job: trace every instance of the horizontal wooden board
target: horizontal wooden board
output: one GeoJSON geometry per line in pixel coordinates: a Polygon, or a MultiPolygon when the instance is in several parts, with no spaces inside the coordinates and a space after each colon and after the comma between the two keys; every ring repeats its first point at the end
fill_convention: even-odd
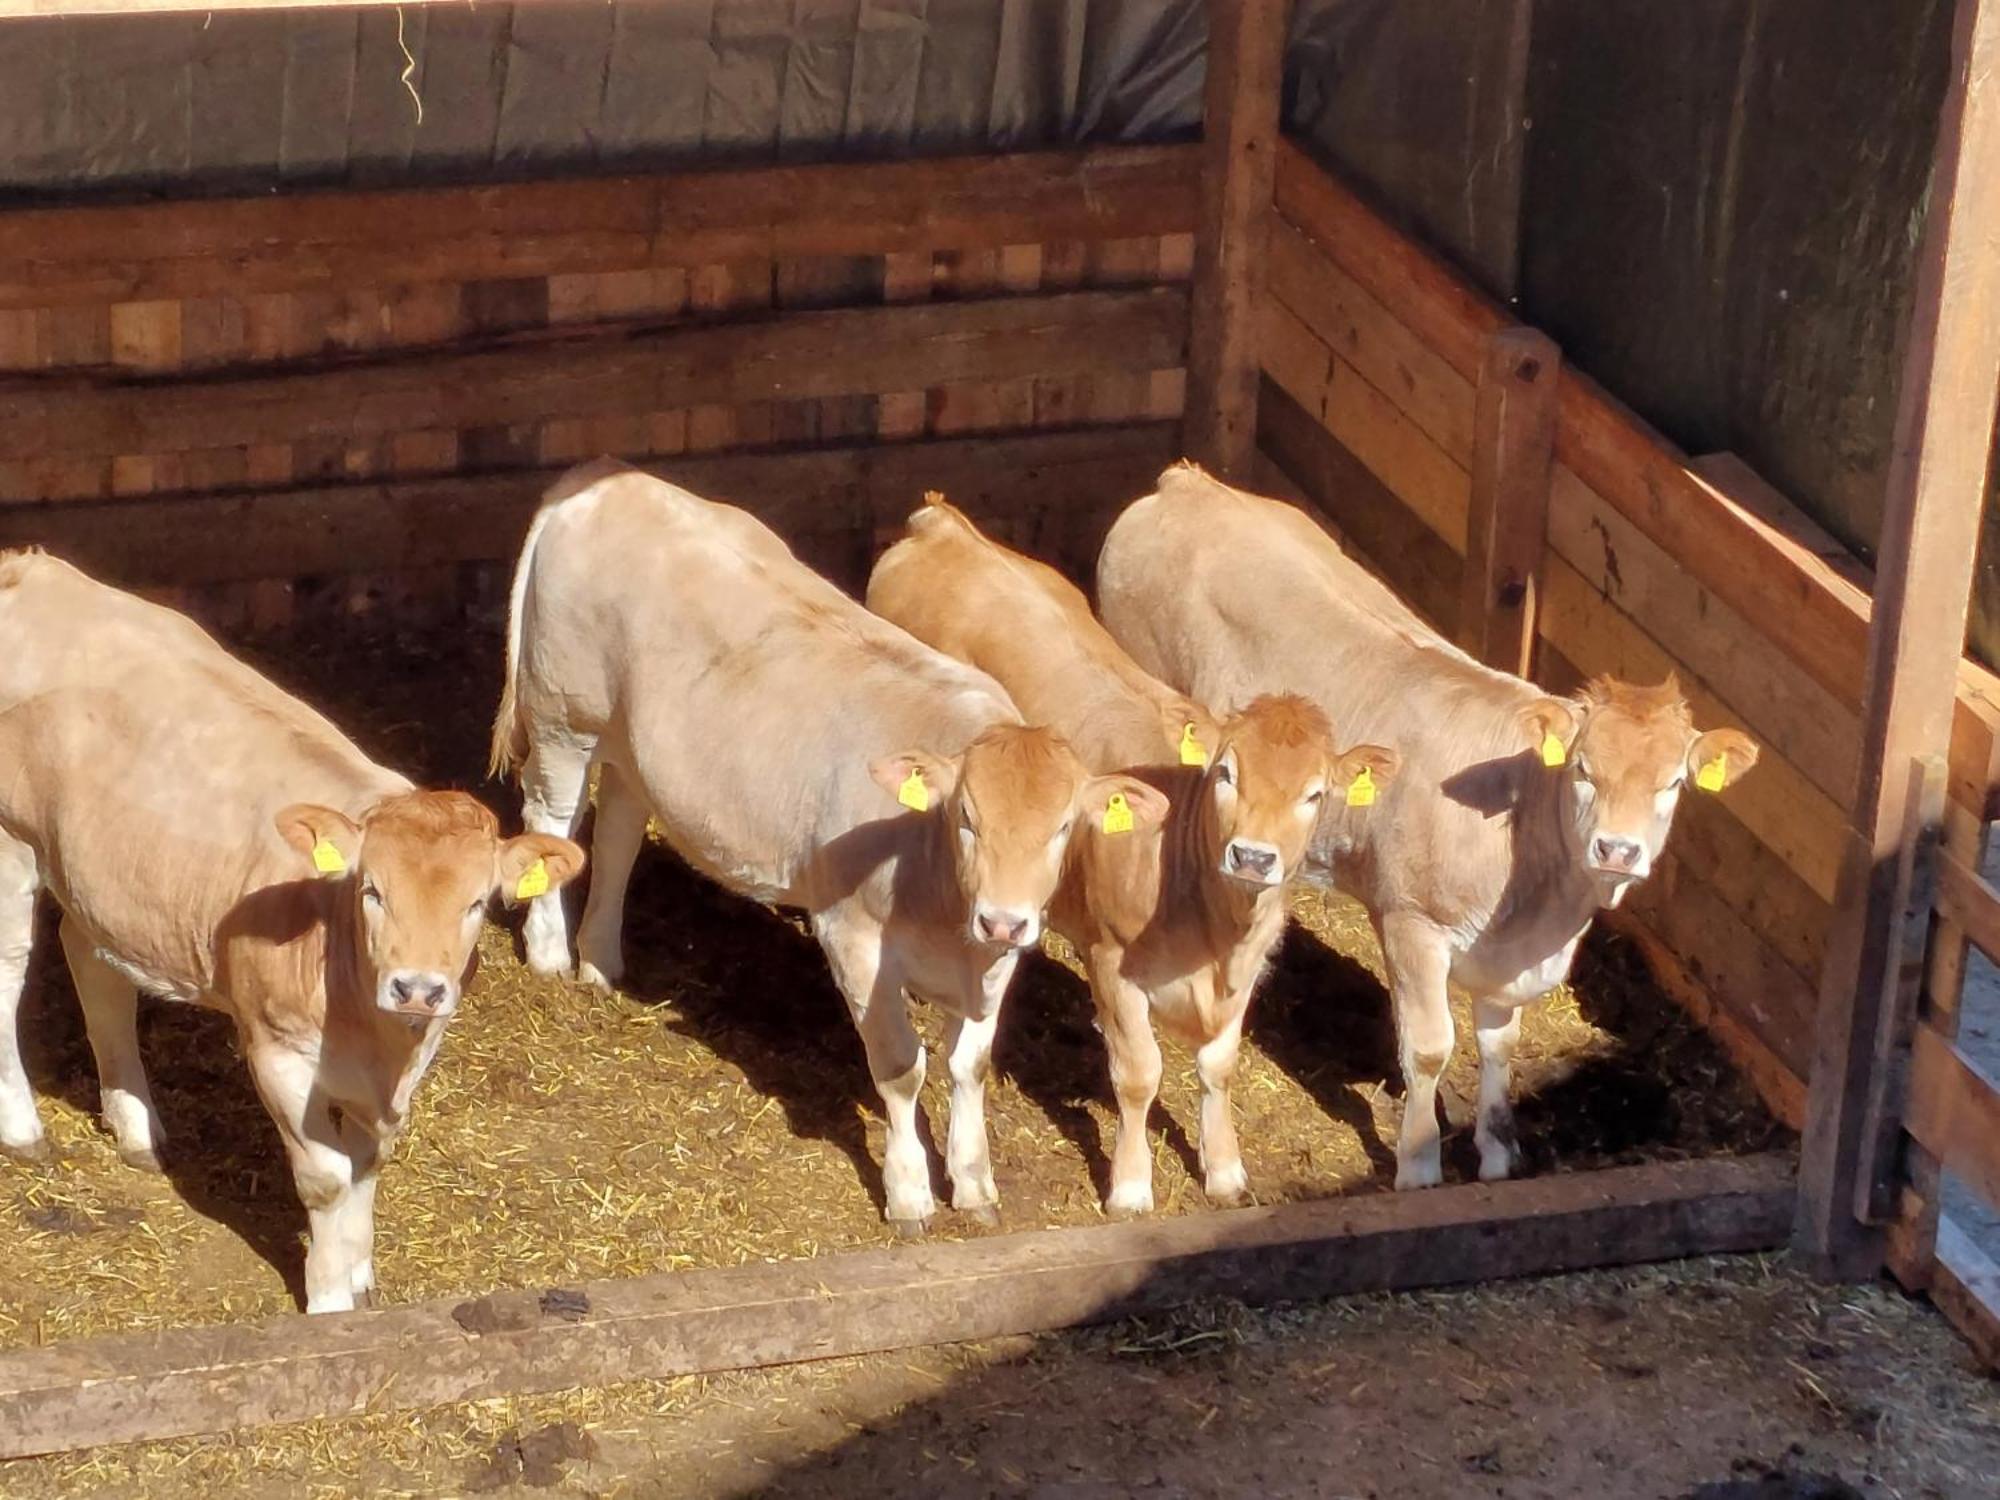
{"type": "Polygon", "coordinates": [[[1467,281],[1361,201],[1353,191],[1329,175],[1298,146],[1288,141],[1280,145],[1273,200],[1278,213],[1317,245],[1429,347],[1443,357],[1468,381],[1476,380],[1486,338],[1512,320],[1467,281]]]}
{"type": "MultiPolygon", "coordinates": [[[[0,507],[0,546],[39,545],[120,586],[200,585],[267,578],[398,570],[512,558],[555,469],[222,495],[0,507]]],[[[846,531],[869,549],[877,526],[895,524],[936,487],[978,517],[1039,507],[1086,525],[1094,512],[1107,523],[1126,499],[1143,494],[1179,451],[1174,427],[1159,423],[1058,432],[657,460],[647,466],[704,495],[743,504],[786,535],[846,531]]]]}
{"type": "Polygon", "coordinates": [[[395,1309],[106,1338],[0,1355],[0,1457],[599,1384],[776,1364],[1056,1329],[1156,1311],[1208,1296],[1261,1303],[1459,1283],[1779,1246],[1790,1232],[1795,1187],[1789,1158],[1764,1156],[1649,1165],[1510,1182],[1227,1211],[587,1284],[580,1316],[545,1310],[538,1290],[491,1294],[468,1304],[445,1299],[395,1309]]]}
{"type": "Polygon", "coordinates": [[[1460,468],[1470,468],[1473,443],[1474,381],[1463,376],[1289,222],[1273,212],[1268,228],[1267,286],[1270,296],[1294,314],[1326,345],[1413,420],[1460,468]]]}
{"type": "Polygon", "coordinates": [[[1460,555],[1464,552],[1471,477],[1387,396],[1338,355],[1284,304],[1267,298],[1261,309],[1261,355],[1265,373],[1355,456],[1436,535],[1460,555]]]}
{"type": "Polygon", "coordinates": [[[1197,147],[1169,145],[549,181],[14,211],[0,215],[0,309],[311,289],[583,274],[803,256],[854,256],[1186,233],[1193,225],[1198,174],[1197,147]]]}
{"type": "Polygon", "coordinates": [[[1946,857],[1939,860],[1936,902],[1939,913],[1956,927],[1993,962],[2000,962],[2000,894],[1981,874],[1955,859],[1946,857]]]}
{"type": "Polygon", "coordinates": [[[1920,1023],[1913,1036],[1904,1123],[1907,1132],[1947,1169],[1983,1198],[1989,1208],[2000,1212],[2000,1090],[1970,1063],[1951,1040],[1930,1025],[1920,1023]]]}
{"type": "Polygon", "coordinates": [[[554,329],[480,350],[289,368],[280,373],[177,379],[27,379],[0,384],[0,451],[11,459],[155,453],[324,439],[346,443],[403,432],[657,412],[691,405],[848,396],[1052,375],[1155,371],[1182,363],[1188,298],[1181,288],[1149,288],[762,314],[730,321],[655,328],[554,329]]]}

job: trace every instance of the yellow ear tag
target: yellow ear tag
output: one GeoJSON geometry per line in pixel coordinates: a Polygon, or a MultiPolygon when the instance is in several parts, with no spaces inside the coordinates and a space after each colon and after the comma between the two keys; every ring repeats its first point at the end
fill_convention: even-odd
{"type": "Polygon", "coordinates": [[[1102,823],[1102,829],[1105,834],[1117,834],[1131,832],[1135,825],[1133,813],[1124,794],[1115,792],[1108,800],[1102,823]]]}
{"type": "Polygon", "coordinates": [[[903,806],[917,812],[926,812],[929,806],[929,791],[919,770],[912,769],[907,777],[899,786],[898,801],[903,806]]]}
{"type": "Polygon", "coordinates": [[[1550,768],[1558,768],[1566,764],[1567,756],[1566,750],[1562,742],[1553,732],[1546,733],[1540,748],[1541,757],[1544,765],[1550,768]]]}
{"type": "Polygon", "coordinates": [[[527,900],[546,894],[550,888],[550,878],[545,862],[542,858],[537,858],[533,865],[520,877],[515,889],[516,900],[527,900]]]}
{"type": "Polygon", "coordinates": [[[1370,768],[1364,766],[1350,783],[1346,795],[1346,805],[1352,807],[1365,807],[1373,805],[1376,799],[1377,791],[1370,768]]]}
{"type": "Polygon", "coordinates": [[[1195,723],[1190,721],[1185,724],[1179,743],[1179,760],[1182,765],[1193,767],[1205,767],[1208,762],[1207,752],[1197,736],[1195,723]]]}
{"type": "Polygon", "coordinates": [[[338,849],[325,838],[320,838],[311,849],[311,857],[315,870],[322,875],[334,875],[344,873],[347,868],[346,862],[338,849]]]}
{"type": "Polygon", "coordinates": [[[1701,766],[1697,774],[1696,783],[1700,790],[1712,793],[1722,790],[1726,781],[1726,767],[1724,757],[1718,755],[1701,766]]]}

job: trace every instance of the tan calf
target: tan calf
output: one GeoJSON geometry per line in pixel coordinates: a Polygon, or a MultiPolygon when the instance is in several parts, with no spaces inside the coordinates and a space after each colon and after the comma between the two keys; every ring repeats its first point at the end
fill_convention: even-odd
{"type": "MultiPolygon", "coordinates": [[[[945,1011],[952,1100],[946,1157],[955,1206],[987,1221],[998,1216],[984,1121],[984,1086],[1000,1004],[1021,949],[1036,943],[1077,820],[1100,815],[1114,793],[1139,802],[1148,792],[1129,778],[1093,777],[1057,734],[1025,727],[1000,685],[874,616],[804,566],[756,519],[620,465],[597,462],[560,481],[532,526],[514,582],[507,682],[493,742],[496,767],[520,766],[528,826],[567,834],[581,817],[590,767],[599,768],[592,883],[578,933],[578,973],[606,986],[620,978],[622,909],[629,874],[652,817],[673,849],[723,886],[763,901],[805,908],[858,1028],[889,1124],[884,1173],[887,1218],[902,1232],[915,1233],[936,1209],[914,1113],[926,1066],[905,998],[920,995],[945,1011]]],[[[526,931],[529,963],[545,973],[569,967],[567,918],[554,895],[533,902],[526,931]]]]}
{"type": "Polygon", "coordinates": [[[492,814],[464,793],[414,791],[404,778],[372,764],[328,722],[239,663],[184,618],[104,586],[51,557],[0,555],[0,720],[0,1148],[33,1158],[47,1150],[19,1057],[16,1019],[38,890],[46,888],[64,911],[59,933],[99,1067],[104,1118],[128,1163],[156,1167],[161,1130],[136,1045],[137,992],[208,1005],[231,1015],[258,1093],[278,1126],[311,1227],[304,1277],[310,1312],[344,1310],[373,1290],[373,1210],[379,1164],[397,1136],[476,960],[474,946],[490,895],[564,883],[582,866],[582,852],[565,840],[536,835],[503,841],[492,814]]]}
{"type": "Polygon", "coordinates": [[[1002,684],[1028,722],[1056,726],[1093,769],[1103,771],[1148,765],[1205,764],[1215,745],[1215,723],[1206,709],[1147,674],[1103,629],[1080,591],[1052,568],[992,541],[934,491],[907,522],[907,534],[880,557],[868,581],[867,606],[938,650],[981,669],[1002,684]]]}
{"type": "Polygon", "coordinates": [[[1281,690],[1308,696],[1352,732],[1400,751],[1403,771],[1367,820],[1323,820],[1308,858],[1313,877],[1337,884],[1366,903],[1385,949],[1407,1096],[1398,1149],[1398,1186],[1426,1186],[1441,1180],[1436,1086],[1454,1045],[1448,983],[1471,993],[1482,1065],[1476,1132],[1482,1178],[1507,1177],[1518,1165],[1508,1079],[1523,1006],[1561,984],[1592,915],[1651,872],[1686,784],[1717,793],[1755,765],[1757,745],[1733,728],[1697,733],[1675,682],[1648,688],[1599,679],[1573,698],[1553,698],[1526,681],[1484,667],[1438,636],[1296,508],[1236,490],[1189,466],[1177,466],[1113,525],[1098,562],[1099,597],[1107,628],[1144,666],[1205,701],[1222,706],[1281,690]]]}
{"type": "Polygon", "coordinates": [[[885,553],[869,583],[869,605],[925,640],[992,672],[1025,709],[1100,756],[1093,769],[1135,766],[1171,807],[1148,805],[1132,821],[1095,819],[1072,839],[1070,865],[1050,919],[1085,959],[1120,1111],[1107,1210],[1131,1214],[1152,1209],[1151,1156],[1144,1127],[1162,1075],[1154,1021],[1194,1049],[1203,1093],[1199,1138],[1205,1190],[1218,1203],[1239,1201],[1247,1187],[1229,1099],[1249,999],[1284,928],[1286,895],[1329,793],[1343,800],[1365,768],[1369,787],[1385,786],[1395,772],[1395,756],[1370,745],[1337,756],[1325,714],[1297,696],[1261,699],[1219,726],[1201,708],[1150,678],[1097,623],[1079,591],[1051,570],[985,538],[961,514],[934,496],[910,521],[910,534],[885,553]]]}

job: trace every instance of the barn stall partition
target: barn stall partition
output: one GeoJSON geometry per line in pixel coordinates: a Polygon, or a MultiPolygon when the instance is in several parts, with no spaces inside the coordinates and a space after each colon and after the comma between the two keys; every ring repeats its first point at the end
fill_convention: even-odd
{"type": "Polygon", "coordinates": [[[2000,126],[1988,77],[2000,55],[2000,6],[1964,0],[1909,349],[1892,519],[1874,580],[1737,458],[1680,453],[1279,133],[1282,0],[1213,6],[1203,144],[23,209],[0,214],[0,541],[40,543],[117,581],[191,603],[224,628],[272,628],[300,616],[487,608],[544,484],[566,462],[609,450],[757,512],[849,586],[924,488],[942,488],[1007,540],[1085,574],[1110,517],[1183,450],[1230,477],[1302,500],[1422,611],[1484,658],[1565,688],[1587,674],[1680,675],[1699,723],[1740,722],[1766,747],[1737,796],[1686,807],[1663,870],[1610,919],[1640,943],[1664,985],[1714,1031],[1779,1115],[1805,1130],[1804,1153],[1721,1157],[592,1283],[579,1301],[524,1289],[336,1317],[75,1340],[0,1354],[0,1455],[1059,1327],[1215,1293],[1272,1300],[1438,1283],[1799,1242],[1847,1273],[1888,1263],[1979,1328],[1994,1276],[1963,1237],[1935,1230],[1941,1169],[1995,1192],[1993,1092],[1951,1047],[1951,999],[1968,940],[1992,948],[2000,900],[1975,874],[1999,776],[2000,682],[1936,642],[1960,639],[2000,350],[2000,259],[1981,237],[2000,187],[2000,126]]]}

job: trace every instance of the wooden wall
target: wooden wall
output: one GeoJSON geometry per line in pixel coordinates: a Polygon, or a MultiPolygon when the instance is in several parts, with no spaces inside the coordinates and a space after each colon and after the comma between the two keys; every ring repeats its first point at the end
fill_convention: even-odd
{"type": "MultiPolygon", "coordinates": [[[[1687,797],[1664,862],[1616,919],[1640,934],[1671,983],[1704,1008],[1781,1109],[1796,1114],[1811,1059],[1817,988],[1856,775],[1857,725],[1869,608],[1866,571],[1732,454],[1693,459],[1673,447],[1567,366],[1559,387],[1537,675],[1559,689],[1601,672],[1647,682],[1678,672],[1700,726],[1742,725],[1765,747],[1758,769],[1722,798],[1687,797]]],[[[1262,309],[1260,441],[1275,470],[1317,504],[1360,554],[1445,631],[1456,631],[1471,490],[1476,385],[1487,342],[1512,319],[1393,230],[1289,143],[1282,150],[1267,243],[1268,288],[1262,309]]],[[[1991,814],[2000,736],[2000,678],[1966,663],[1952,744],[1952,796],[1965,817],[1991,814]]]]}
{"type": "Polygon", "coordinates": [[[1166,147],[971,159],[0,213],[0,544],[38,541],[133,586],[225,585],[224,617],[282,622],[300,575],[338,575],[322,594],[349,610],[470,587],[459,564],[506,557],[548,472],[599,452],[674,465],[782,517],[791,536],[848,582],[931,481],[957,483],[1016,535],[1068,553],[1092,541],[1088,509],[1129,499],[1173,453],[1166,424],[1180,414],[1195,182],[1192,148],[1166,147]],[[847,450],[881,443],[919,445],[901,464],[847,450]],[[789,454],[780,468],[717,455],[789,454]],[[1001,433],[1019,440],[989,452],[967,441],[1001,433]]]}

